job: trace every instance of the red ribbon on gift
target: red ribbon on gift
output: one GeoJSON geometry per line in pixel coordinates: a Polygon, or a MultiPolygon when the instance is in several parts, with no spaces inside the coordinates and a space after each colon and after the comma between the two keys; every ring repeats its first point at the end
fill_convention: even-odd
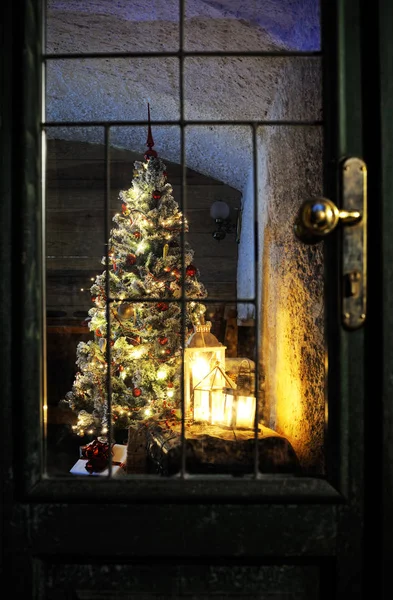
{"type": "Polygon", "coordinates": [[[113,452],[108,442],[102,442],[96,439],[87,445],[81,448],[81,457],[88,460],[84,468],[90,473],[103,471],[108,465],[109,459],[113,452]]]}

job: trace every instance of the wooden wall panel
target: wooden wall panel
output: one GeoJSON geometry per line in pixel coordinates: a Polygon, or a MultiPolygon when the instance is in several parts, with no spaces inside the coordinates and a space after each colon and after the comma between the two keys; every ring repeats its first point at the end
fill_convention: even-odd
{"type": "MultiPolygon", "coordinates": [[[[91,272],[86,271],[85,273],[76,272],[76,275],[72,275],[64,276],[52,273],[50,277],[48,277],[46,289],[46,301],[47,311],[65,311],[68,317],[73,317],[75,312],[86,311],[93,306],[91,299],[90,288],[93,282],[90,279],[91,272]]],[[[224,302],[234,302],[236,295],[236,287],[234,282],[220,281],[215,280],[209,286],[209,299],[224,302]]]]}
{"type": "MultiPolygon", "coordinates": [[[[53,208],[50,204],[46,209],[47,236],[53,234],[53,235],[58,231],[87,231],[90,233],[104,229],[104,222],[105,212],[103,202],[98,203],[96,198],[90,198],[94,195],[94,191],[89,190],[79,198],[79,205],[70,206],[53,208]]],[[[235,242],[235,238],[233,234],[228,235],[224,244],[212,238],[212,233],[216,227],[214,222],[210,217],[208,209],[202,209],[188,208],[184,213],[189,225],[189,232],[203,234],[210,231],[210,236],[215,248],[220,246],[224,246],[227,252],[232,250],[228,245],[229,241],[235,242]]],[[[110,215],[111,219],[122,207],[118,206],[110,211],[110,215]]]]}

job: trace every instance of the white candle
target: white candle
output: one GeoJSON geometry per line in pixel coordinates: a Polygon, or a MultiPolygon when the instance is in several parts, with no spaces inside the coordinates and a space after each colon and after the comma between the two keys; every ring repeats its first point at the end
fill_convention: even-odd
{"type": "Polygon", "coordinates": [[[209,391],[197,388],[198,384],[201,384],[204,379],[208,374],[210,370],[209,362],[203,357],[197,356],[192,365],[192,370],[193,400],[193,416],[196,421],[210,421],[210,404],[209,391]]]}
{"type": "Polygon", "coordinates": [[[196,389],[194,392],[194,417],[195,421],[210,421],[210,397],[209,391],[196,389]]]}
{"type": "Polygon", "coordinates": [[[224,413],[225,400],[221,389],[217,390],[211,392],[212,407],[211,414],[211,424],[220,424],[224,423],[225,416],[224,413]]]}
{"type": "Polygon", "coordinates": [[[256,398],[251,396],[238,396],[236,402],[236,427],[253,428],[255,420],[256,398]]]}
{"type": "Polygon", "coordinates": [[[234,424],[233,421],[233,416],[234,418],[233,411],[233,396],[230,394],[225,394],[224,422],[226,426],[230,427],[234,424]]]}

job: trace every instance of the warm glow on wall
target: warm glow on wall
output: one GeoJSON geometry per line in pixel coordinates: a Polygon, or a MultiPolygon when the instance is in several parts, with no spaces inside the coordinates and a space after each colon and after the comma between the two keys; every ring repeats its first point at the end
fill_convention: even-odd
{"type": "MultiPolygon", "coordinates": [[[[294,339],[282,334],[277,336],[277,346],[275,380],[276,416],[277,428],[290,436],[302,437],[302,395],[300,371],[300,365],[301,353],[298,349],[294,339]]],[[[291,331],[291,326],[292,322],[290,314],[281,306],[276,315],[278,332],[286,332],[291,331]]]]}

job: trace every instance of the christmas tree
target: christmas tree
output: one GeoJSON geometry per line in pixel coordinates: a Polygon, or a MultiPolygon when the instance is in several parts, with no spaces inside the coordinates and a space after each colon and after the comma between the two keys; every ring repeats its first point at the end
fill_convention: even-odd
{"type": "Polygon", "coordinates": [[[149,121],[146,151],[143,162],[136,161],[131,188],[120,192],[121,211],[113,217],[114,226],[111,230],[108,246],[108,257],[104,256],[101,262],[111,267],[97,276],[91,288],[93,306],[89,311],[88,326],[95,339],[77,344],[77,363],[78,368],[71,391],[66,394],[65,403],[78,414],[76,430],[79,434],[106,435],[108,418],[107,376],[109,367],[111,379],[111,421],[114,427],[122,429],[146,419],[164,420],[179,417],[183,345],[194,326],[204,322],[205,306],[198,300],[207,297],[206,289],[199,280],[199,272],[192,262],[194,254],[186,240],[182,245],[183,233],[188,231],[187,222],[172,194],[173,188],[167,181],[166,167],[153,148],[154,144],[150,124],[150,107],[148,106],[149,121]],[[181,301],[182,296],[188,299],[183,314],[181,301]],[[107,303],[107,289],[111,300],[107,303]],[[109,286],[106,280],[109,272],[109,286]]]}

